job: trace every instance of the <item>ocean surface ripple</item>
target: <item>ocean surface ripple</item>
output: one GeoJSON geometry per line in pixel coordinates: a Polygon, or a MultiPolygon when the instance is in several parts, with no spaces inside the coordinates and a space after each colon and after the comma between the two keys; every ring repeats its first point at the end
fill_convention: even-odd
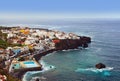
{"type": "MultiPolygon", "coordinates": [[[[70,50],[66,51],[66,50],[61,51],[52,53],[44,57],[42,57],[42,61],[40,61],[43,65],[44,70],[42,71],[44,72],[36,72],[38,73],[32,72],[25,75],[24,81],[29,81],[34,77],[44,77],[47,79],[41,79],[41,81],[120,81],[120,53],[120,36],[120,23],[116,23],[116,21],[111,21],[93,22],[87,22],[81,23],[81,21],[76,22],[78,23],[72,23],[70,22],[66,24],[66,23],[61,24],[49,25],[41,25],[47,28],[63,31],[68,32],[72,32],[77,34],[80,35],[90,36],[92,38],[92,42],[87,49],[77,50],[70,50]],[[95,64],[100,62],[103,63],[107,66],[107,68],[99,70],[95,68],[95,64]]],[[[39,24],[38,27],[40,26],[39,24]]]]}

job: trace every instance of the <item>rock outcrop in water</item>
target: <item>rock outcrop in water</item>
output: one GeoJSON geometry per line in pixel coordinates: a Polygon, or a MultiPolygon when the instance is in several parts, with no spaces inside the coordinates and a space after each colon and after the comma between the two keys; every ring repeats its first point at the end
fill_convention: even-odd
{"type": "Polygon", "coordinates": [[[94,66],[98,69],[106,68],[105,64],[101,63],[99,63],[94,66]]]}

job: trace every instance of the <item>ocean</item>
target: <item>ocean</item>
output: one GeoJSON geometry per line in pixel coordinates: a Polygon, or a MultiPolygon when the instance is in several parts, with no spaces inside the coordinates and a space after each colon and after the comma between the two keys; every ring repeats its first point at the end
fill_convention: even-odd
{"type": "Polygon", "coordinates": [[[52,24],[39,25],[39,24],[33,26],[36,27],[43,27],[54,30],[58,30],[66,32],[72,32],[78,35],[83,36],[88,36],[92,38],[92,42],[90,43],[88,48],[84,49],[62,50],[64,51],[54,52],[49,54],[43,57],[42,58],[39,62],[43,64],[43,71],[29,72],[27,72],[24,76],[23,81],[32,81],[33,77],[38,77],[42,80],[39,81],[120,81],[120,36],[120,21],[118,20],[104,20],[84,21],[80,20],[82,21],[70,21],[62,23],[56,22],[52,24]],[[102,63],[106,65],[107,67],[107,68],[99,70],[95,68],[95,64],[97,64],[98,63],[102,63]]]}

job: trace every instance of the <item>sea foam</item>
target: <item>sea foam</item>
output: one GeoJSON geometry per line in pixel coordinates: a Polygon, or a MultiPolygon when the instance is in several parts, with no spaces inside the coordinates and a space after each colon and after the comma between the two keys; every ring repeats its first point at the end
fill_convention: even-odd
{"type": "Polygon", "coordinates": [[[113,70],[113,67],[108,67],[101,69],[94,68],[90,68],[82,69],[84,68],[79,68],[76,70],[74,71],[77,72],[92,72],[97,74],[102,73],[102,75],[106,76],[110,76],[111,75],[110,71],[113,70]]]}
{"type": "Polygon", "coordinates": [[[42,60],[39,62],[42,64],[42,68],[43,68],[42,72],[48,71],[56,68],[55,66],[47,64],[47,63],[42,60]]]}
{"type": "MultiPolygon", "coordinates": [[[[42,63],[42,69],[44,70],[38,71],[28,71],[23,77],[22,81],[27,81],[26,78],[26,76],[30,76],[38,73],[42,73],[50,71],[55,69],[56,67],[52,65],[47,64],[47,63],[42,60],[40,60],[41,65],[42,63]]],[[[33,78],[34,78],[34,77],[33,76],[33,78]]]]}

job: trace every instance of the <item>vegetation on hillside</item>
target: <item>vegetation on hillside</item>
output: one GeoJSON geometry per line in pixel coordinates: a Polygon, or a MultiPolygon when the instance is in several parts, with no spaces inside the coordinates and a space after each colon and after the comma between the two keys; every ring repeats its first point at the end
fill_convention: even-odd
{"type": "Polygon", "coordinates": [[[9,74],[8,73],[7,71],[2,69],[1,67],[0,69],[0,73],[1,75],[5,75],[7,77],[7,81],[22,81],[20,80],[17,78],[16,78],[9,74]]]}

